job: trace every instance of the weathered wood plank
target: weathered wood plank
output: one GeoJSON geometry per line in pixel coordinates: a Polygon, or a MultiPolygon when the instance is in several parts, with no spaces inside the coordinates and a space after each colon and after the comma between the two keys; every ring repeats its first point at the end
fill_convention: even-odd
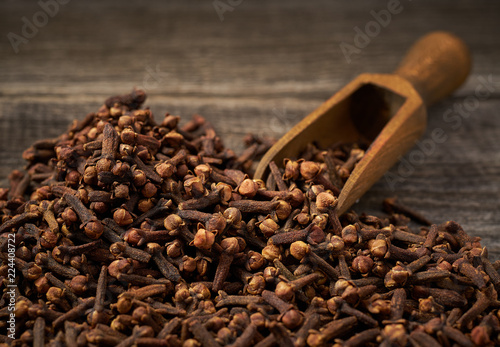
{"type": "Polygon", "coordinates": [[[231,12],[226,12],[222,23],[210,1],[149,1],[146,6],[138,0],[101,2],[93,0],[84,2],[72,1],[60,7],[58,13],[15,53],[6,35],[10,32],[21,34],[22,17],[30,19],[41,9],[36,2],[3,1],[0,5],[0,31],[4,38],[0,43],[0,183],[5,184],[5,178],[11,169],[22,166],[21,153],[34,139],[57,135],[66,129],[72,120],[97,109],[107,96],[126,92],[134,86],[145,88],[149,96],[148,103],[158,119],[167,111],[187,118],[199,112],[212,122],[229,147],[241,150],[244,133],[251,132],[279,136],[355,76],[363,72],[391,72],[412,41],[430,30],[443,29],[452,31],[465,39],[472,51],[474,60],[473,73],[468,82],[454,96],[429,110],[429,129],[421,142],[430,146],[432,130],[441,128],[448,138],[421,157],[418,145],[403,158],[413,170],[399,179],[404,164],[396,165],[361,201],[356,210],[380,214],[380,204],[383,198],[395,195],[436,222],[453,219],[462,224],[469,233],[482,237],[494,259],[500,259],[500,242],[497,237],[500,231],[500,142],[500,67],[497,63],[500,52],[500,3],[491,1],[400,1],[402,9],[359,53],[351,54],[352,62],[348,63],[339,46],[343,42],[354,45],[355,27],[363,28],[374,16],[369,12],[387,9],[387,1],[335,2],[323,0],[299,1],[244,1],[231,12]],[[481,79],[492,75],[491,94],[481,99],[467,118],[458,113],[475,95],[481,79]]]}

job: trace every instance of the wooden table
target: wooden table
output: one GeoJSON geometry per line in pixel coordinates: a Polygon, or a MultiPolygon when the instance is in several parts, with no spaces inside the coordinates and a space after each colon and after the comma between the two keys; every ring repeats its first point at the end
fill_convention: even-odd
{"type": "Polygon", "coordinates": [[[403,203],[416,209],[438,224],[450,219],[461,223],[470,234],[482,237],[493,259],[500,259],[500,140],[500,20],[500,3],[491,1],[424,0],[395,2],[391,1],[268,1],[261,0],[147,1],[78,1],[59,0],[61,4],[43,9],[37,2],[3,1],[0,5],[1,60],[0,69],[0,184],[5,185],[9,170],[23,166],[21,152],[35,139],[58,136],[71,121],[97,109],[108,96],[127,92],[135,86],[144,88],[149,96],[147,103],[159,118],[167,111],[187,118],[199,112],[212,122],[229,147],[241,152],[243,135],[250,132],[278,137],[355,76],[364,72],[390,72],[414,40],[432,30],[449,30],[463,38],[471,48],[474,61],[471,77],[452,97],[430,108],[428,131],[417,145],[356,206],[356,210],[379,214],[382,198],[397,195],[403,203]],[[445,142],[432,141],[432,130],[443,129],[445,142]],[[351,45],[357,49],[346,56],[341,49],[342,43],[351,45]],[[369,35],[364,42],[355,41],[358,30],[369,35]],[[26,22],[40,26],[31,29],[26,22]]]}

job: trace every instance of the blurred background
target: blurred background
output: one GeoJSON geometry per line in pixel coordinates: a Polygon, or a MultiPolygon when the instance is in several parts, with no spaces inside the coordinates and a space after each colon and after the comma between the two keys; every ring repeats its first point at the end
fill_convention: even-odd
{"type": "Polygon", "coordinates": [[[0,184],[5,187],[10,170],[23,166],[21,152],[37,139],[56,136],[67,129],[71,121],[97,109],[108,96],[129,92],[133,87],[143,88],[149,96],[146,102],[160,120],[167,111],[186,120],[197,112],[212,122],[227,146],[241,153],[244,135],[248,133],[278,137],[357,75],[364,72],[391,73],[409,46],[418,38],[431,30],[448,30],[463,38],[470,47],[473,58],[472,72],[466,83],[451,97],[430,108],[428,130],[420,142],[355,206],[356,210],[381,215],[381,200],[393,195],[437,223],[455,219],[472,235],[482,237],[494,259],[500,259],[500,84],[500,2],[489,1],[431,0],[310,1],[231,0],[151,1],[43,0],[38,1],[0,0],[0,184]],[[431,136],[434,129],[442,129],[445,141],[434,142],[431,136]]]}

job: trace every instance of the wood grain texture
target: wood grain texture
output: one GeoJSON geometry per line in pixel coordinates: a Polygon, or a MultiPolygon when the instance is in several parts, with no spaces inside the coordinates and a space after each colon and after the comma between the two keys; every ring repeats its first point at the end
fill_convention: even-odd
{"type": "Polygon", "coordinates": [[[241,151],[243,135],[250,132],[279,136],[361,72],[392,72],[406,50],[415,39],[432,30],[449,30],[465,40],[471,49],[473,60],[472,74],[464,86],[450,98],[430,108],[428,130],[420,142],[383,178],[371,189],[355,208],[359,211],[380,214],[381,200],[393,194],[437,223],[452,219],[461,223],[468,232],[483,239],[494,259],[500,259],[500,110],[500,20],[500,3],[491,1],[433,0],[400,1],[401,12],[393,15],[389,23],[347,62],[339,46],[343,42],[354,45],[355,27],[363,29],[374,18],[370,12],[386,9],[388,1],[373,0],[358,2],[316,0],[306,1],[243,1],[221,21],[210,0],[188,1],[91,1],[61,4],[58,12],[15,53],[7,37],[10,32],[20,35],[24,16],[30,20],[41,9],[36,1],[1,1],[0,9],[0,182],[3,186],[10,169],[22,166],[21,153],[34,139],[57,135],[65,130],[72,120],[97,109],[108,96],[127,92],[134,86],[145,88],[149,96],[147,103],[160,118],[166,111],[186,117],[199,112],[212,122],[228,146],[241,151]],[[431,140],[441,128],[441,143],[431,140]],[[489,77],[492,83],[480,88],[489,77]]]}

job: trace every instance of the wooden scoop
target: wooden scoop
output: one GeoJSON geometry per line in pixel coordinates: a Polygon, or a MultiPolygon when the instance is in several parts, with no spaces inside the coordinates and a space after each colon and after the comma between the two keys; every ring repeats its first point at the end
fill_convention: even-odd
{"type": "Polygon", "coordinates": [[[410,49],[400,65],[393,74],[361,74],[296,125],[279,140],[263,157],[256,170],[255,178],[263,179],[267,173],[269,163],[274,160],[279,166],[285,158],[297,158],[309,142],[315,142],[321,148],[327,148],[335,143],[344,142],[369,141],[370,145],[364,156],[354,169],[338,197],[337,213],[342,214],[357,200],[404,154],[414,145],[416,141],[425,131],[427,118],[426,107],[450,94],[464,82],[470,70],[471,60],[468,49],[462,40],[448,32],[432,32],[418,40],[410,49]]]}

